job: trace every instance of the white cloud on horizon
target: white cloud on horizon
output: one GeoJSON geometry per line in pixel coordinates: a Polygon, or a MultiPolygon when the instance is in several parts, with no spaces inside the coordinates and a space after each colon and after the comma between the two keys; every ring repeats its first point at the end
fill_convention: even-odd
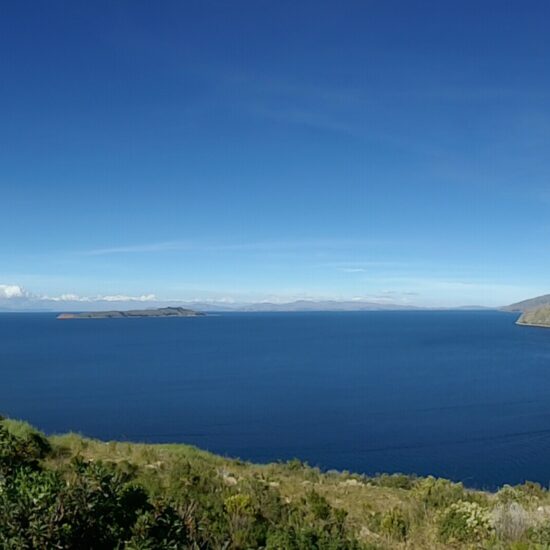
{"type": "Polygon", "coordinates": [[[9,299],[24,298],[29,296],[26,290],[22,287],[18,285],[0,284],[0,299],[9,299]]]}
{"type": "Polygon", "coordinates": [[[58,296],[38,295],[30,292],[20,285],[12,284],[0,284],[0,301],[10,301],[30,303],[37,302],[132,302],[153,302],[158,300],[155,294],[146,294],[134,296],[123,294],[108,295],[82,296],[72,293],[65,293],[58,296]]]}
{"type": "Polygon", "coordinates": [[[61,294],[63,295],[50,297],[51,296],[43,296],[38,299],[42,301],[65,302],[142,302],[151,302],[158,301],[155,294],[150,294],[135,296],[121,294],[117,295],[98,295],[90,297],[91,296],[81,296],[74,294],[61,294]]]}
{"type": "Polygon", "coordinates": [[[112,295],[102,296],[96,297],[96,301],[100,301],[115,302],[124,301],[147,302],[156,301],[157,299],[156,295],[152,294],[148,294],[146,295],[135,296],[121,295],[112,295]]]}

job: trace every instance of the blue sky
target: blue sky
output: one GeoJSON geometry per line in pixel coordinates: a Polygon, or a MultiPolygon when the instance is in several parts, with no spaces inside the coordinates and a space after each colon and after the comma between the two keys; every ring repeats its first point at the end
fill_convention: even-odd
{"type": "Polygon", "coordinates": [[[425,305],[502,304],[550,291],[550,42],[547,38],[550,7],[547,1],[348,1],[167,1],[25,2],[3,2],[0,13],[0,305],[38,303],[47,297],[62,301],[96,299],[278,301],[306,298],[368,299],[425,305]]]}

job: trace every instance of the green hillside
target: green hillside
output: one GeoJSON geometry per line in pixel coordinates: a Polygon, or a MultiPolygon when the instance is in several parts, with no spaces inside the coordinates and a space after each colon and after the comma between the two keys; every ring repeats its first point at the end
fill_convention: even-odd
{"type": "Polygon", "coordinates": [[[503,549],[550,548],[550,494],[536,483],[503,488],[496,493],[467,490],[460,484],[441,479],[393,475],[369,477],[342,472],[323,473],[298,461],[261,465],[223,458],[185,445],[150,445],[90,440],[74,434],[47,438],[25,423],[6,420],[0,421],[0,548],[13,549],[249,549],[258,548],[287,550],[406,549],[480,548],[503,549]]]}
{"type": "Polygon", "coordinates": [[[518,324],[523,325],[546,327],[550,327],[550,306],[545,306],[533,310],[529,310],[523,313],[520,317],[517,322],[518,324]]]}

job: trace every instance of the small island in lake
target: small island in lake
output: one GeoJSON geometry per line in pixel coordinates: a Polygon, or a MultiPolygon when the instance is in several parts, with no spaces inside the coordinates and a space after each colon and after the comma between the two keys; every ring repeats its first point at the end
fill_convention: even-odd
{"type": "Polygon", "coordinates": [[[180,307],[165,307],[163,308],[138,310],[118,311],[102,311],[92,312],[70,313],[62,313],[56,318],[61,320],[78,319],[93,319],[144,318],[151,317],[155,318],[166,317],[193,317],[206,315],[204,313],[180,307]]]}

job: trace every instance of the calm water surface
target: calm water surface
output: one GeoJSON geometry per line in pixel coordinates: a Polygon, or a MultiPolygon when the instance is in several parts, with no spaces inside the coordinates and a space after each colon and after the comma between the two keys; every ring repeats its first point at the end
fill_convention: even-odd
{"type": "Polygon", "coordinates": [[[550,484],[550,330],[514,326],[515,315],[496,312],[359,312],[355,313],[229,314],[188,319],[133,319],[58,321],[50,314],[0,314],[0,413],[27,420],[48,432],[77,431],[90,436],[156,442],[186,442],[220,453],[257,461],[269,461],[297,457],[324,468],[336,468],[371,473],[396,471],[450,477],[470,485],[490,488],[503,483],[517,483],[528,479],[550,484]]]}

